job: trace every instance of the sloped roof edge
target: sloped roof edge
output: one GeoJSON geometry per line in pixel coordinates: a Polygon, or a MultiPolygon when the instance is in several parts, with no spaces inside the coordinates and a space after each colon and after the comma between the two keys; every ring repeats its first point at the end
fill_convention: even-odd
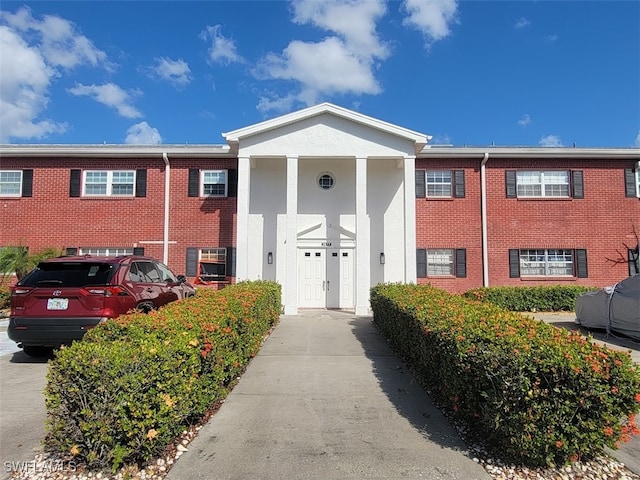
{"type": "Polygon", "coordinates": [[[416,143],[416,151],[419,152],[423,146],[427,144],[431,136],[417,132],[341,107],[326,102],[293,112],[268,120],[222,134],[223,138],[230,144],[238,143],[242,139],[323,114],[330,114],[376,129],[404,138],[411,140],[416,143]]]}

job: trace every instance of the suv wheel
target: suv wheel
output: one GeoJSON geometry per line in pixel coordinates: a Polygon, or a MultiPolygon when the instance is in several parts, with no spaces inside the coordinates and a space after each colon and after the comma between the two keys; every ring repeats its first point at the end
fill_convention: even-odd
{"type": "Polygon", "coordinates": [[[153,303],[149,302],[144,302],[137,305],[136,309],[140,312],[144,313],[148,313],[155,309],[155,307],[153,303]]]}
{"type": "Polygon", "coordinates": [[[23,346],[23,350],[25,354],[31,357],[43,357],[51,355],[53,349],[51,348],[40,346],[23,346]]]}

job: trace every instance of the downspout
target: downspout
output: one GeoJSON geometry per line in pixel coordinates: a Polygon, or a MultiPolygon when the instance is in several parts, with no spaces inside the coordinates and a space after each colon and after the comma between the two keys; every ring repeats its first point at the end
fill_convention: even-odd
{"type": "Polygon", "coordinates": [[[481,167],[480,171],[481,175],[481,201],[482,245],[482,259],[483,281],[483,286],[488,288],[489,284],[488,257],[487,206],[486,179],[486,171],[485,166],[489,158],[489,153],[485,152],[481,163],[481,167]]]}
{"type": "Polygon", "coordinates": [[[165,187],[164,210],[163,244],[163,263],[168,265],[168,256],[169,234],[169,210],[170,188],[170,166],[168,156],[166,152],[162,152],[162,156],[165,164],[165,187]]]}

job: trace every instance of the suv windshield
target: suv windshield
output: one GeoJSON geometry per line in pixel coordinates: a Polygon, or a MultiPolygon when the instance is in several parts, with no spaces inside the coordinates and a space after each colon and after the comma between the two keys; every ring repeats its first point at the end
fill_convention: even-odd
{"type": "Polygon", "coordinates": [[[39,264],[37,268],[31,272],[20,281],[18,285],[33,287],[51,286],[70,287],[82,287],[88,285],[107,285],[117,269],[117,265],[108,263],[90,262],[52,262],[48,263],[44,262],[39,264]]]}

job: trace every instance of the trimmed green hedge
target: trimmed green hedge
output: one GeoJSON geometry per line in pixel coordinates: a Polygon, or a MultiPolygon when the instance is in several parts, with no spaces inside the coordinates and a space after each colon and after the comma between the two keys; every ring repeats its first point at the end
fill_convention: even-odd
{"type": "Polygon", "coordinates": [[[626,352],[615,351],[593,344],[578,333],[554,327],[523,315],[447,293],[430,286],[384,284],[372,288],[371,299],[375,324],[412,366],[419,380],[442,406],[451,412],[455,419],[466,425],[471,436],[484,444],[487,449],[504,460],[530,466],[556,465],[600,455],[606,447],[616,448],[618,442],[637,432],[635,414],[640,408],[640,370],[626,352]]]}
{"type": "Polygon", "coordinates": [[[576,298],[582,293],[596,289],[592,287],[578,286],[545,286],[519,287],[486,287],[478,288],[465,292],[464,297],[477,300],[488,302],[511,311],[523,312],[528,311],[574,311],[576,298]]]}
{"type": "Polygon", "coordinates": [[[199,289],[195,298],[173,303],[150,314],[134,313],[108,322],[88,332],[82,341],[60,350],[50,365],[45,393],[48,417],[45,443],[46,449],[73,455],[92,468],[117,468],[126,464],[143,463],[159,453],[190,424],[198,420],[209,407],[226,396],[228,386],[242,371],[252,356],[257,353],[267,332],[278,320],[281,310],[280,286],[272,282],[243,282],[218,291],[199,289]]]}

